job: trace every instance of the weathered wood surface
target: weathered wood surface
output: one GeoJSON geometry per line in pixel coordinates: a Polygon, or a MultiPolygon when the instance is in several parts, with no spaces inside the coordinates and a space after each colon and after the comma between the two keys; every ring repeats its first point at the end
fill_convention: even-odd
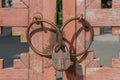
{"type": "Polygon", "coordinates": [[[120,69],[120,68],[104,67],[100,67],[102,68],[87,68],[86,71],[86,80],[120,80],[120,71],[119,73],[120,69]]]}
{"type": "Polygon", "coordinates": [[[12,3],[12,8],[28,8],[29,6],[29,0],[13,0],[12,3]]]}
{"type": "Polygon", "coordinates": [[[4,68],[3,67],[3,59],[0,59],[0,69],[4,68]]]}
{"type": "Polygon", "coordinates": [[[86,19],[90,22],[92,26],[120,26],[120,23],[119,25],[120,21],[120,16],[119,12],[120,14],[120,9],[87,9],[86,12],[86,19]]]}
{"type": "Polygon", "coordinates": [[[86,0],[86,19],[90,22],[92,26],[120,26],[119,22],[120,24],[120,16],[119,12],[120,14],[120,8],[119,10],[120,6],[120,0],[112,0],[112,8],[108,9],[109,8],[102,9],[101,6],[101,0],[93,0],[95,1],[91,0],[86,0]]]}
{"type": "Polygon", "coordinates": [[[2,33],[2,28],[0,26],[0,36],[2,33]]]}
{"type": "MultiPolygon", "coordinates": [[[[83,29],[81,24],[80,23],[76,23],[79,21],[73,21],[67,25],[64,29],[63,32],[64,30],[64,37],[67,39],[66,44],[70,51],[73,53],[77,52],[78,53],[82,50],[83,50],[85,46],[84,47],[85,42],[84,44],[85,37],[85,33],[83,29]]],[[[84,1],[80,0],[72,0],[71,2],[67,0],[63,0],[63,23],[67,20],[74,17],[80,17],[81,13],[82,14],[84,18],[85,10],[85,1],[83,0],[84,1]]],[[[81,64],[77,63],[71,67],[71,69],[63,73],[63,80],[81,80],[79,79],[83,80],[84,78],[83,76],[85,72],[84,60],[81,64]]]]}
{"type": "Polygon", "coordinates": [[[28,9],[24,9],[23,7],[23,9],[11,8],[0,8],[0,26],[28,26],[28,9]]]}
{"type": "Polygon", "coordinates": [[[120,78],[120,71],[119,73],[120,67],[120,59],[118,58],[119,59],[113,58],[112,61],[112,66],[110,67],[104,67],[106,66],[100,67],[100,62],[99,58],[94,59],[94,52],[89,52],[89,53],[86,58],[85,60],[86,62],[86,73],[85,78],[86,76],[85,80],[119,80],[120,78]]]}
{"type": "MultiPolygon", "coordinates": [[[[38,55],[32,51],[30,51],[30,56],[31,54],[30,59],[30,80],[56,80],[56,75],[55,77],[56,72],[54,68],[53,67],[47,68],[46,68],[43,66],[50,65],[46,62],[49,62],[49,60],[51,65],[51,62],[49,59],[42,57],[39,55],[38,55]]],[[[41,18],[49,20],[53,22],[55,22],[56,6],[56,0],[49,1],[47,0],[39,0],[33,1],[35,0],[30,0],[29,17],[29,22],[30,24],[33,20],[33,17],[41,18]]],[[[41,25],[37,26],[39,25],[33,25],[33,27],[32,27],[30,32],[32,32],[32,38],[31,36],[32,42],[35,47],[36,48],[42,52],[45,53],[44,51],[45,51],[44,49],[50,48],[50,46],[54,45],[52,44],[56,42],[55,33],[50,32],[49,29],[51,29],[51,26],[45,23],[44,22],[42,27],[41,25]],[[45,33],[42,28],[43,27],[44,27],[44,28],[47,32],[45,33]],[[34,32],[32,31],[35,30],[34,32]]]]}
{"type": "Polygon", "coordinates": [[[28,65],[28,54],[26,53],[22,54],[21,55],[21,59],[17,60],[14,60],[14,62],[13,66],[14,64],[13,68],[3,68],[4,60],[2,59],[0,59],[0,80],[28,80],[29,76],[29,70],[28,72],[29,67],[25,65],[28,65]]]}
{"type": "Polygon", "coordinates": [[[0,69],[0,80],[28,80],[28,69],[0,69]]]}
{"type": "Polygon", "coordinates": [[[113,26],[112,29],[112,34],[115,35],[119,35],[120,33],[120,26],[113,26]]]}
{"type": "MultiPolygon", "coordinates": [[[[70,23],[64,28],[63,32],[64,30],[64,36],[67,40],[66,44],[70,52],[72,48],[73,50],[75,47],[76,40],[75,39],[75,21],[74,21],[70,23]],[[74,48],[69,47],[71,46],[74,48]]],[[[70,0],[72,1],[66,0],[61,1],[63,2],[63,23],[67,20],[71,18],[71,17],[75,17],[75,11],[76,13],[75,8],[75,4],[76,0],[70,0]]],[[[73,69],[72,73],[70,70],[69,72],[67,71],[63,72],[63,80],[72,80],[76,79],[76,78],[74,74],[75,70],[74,72],[75,68],[75,67],[71,69],[73,69]]]]}

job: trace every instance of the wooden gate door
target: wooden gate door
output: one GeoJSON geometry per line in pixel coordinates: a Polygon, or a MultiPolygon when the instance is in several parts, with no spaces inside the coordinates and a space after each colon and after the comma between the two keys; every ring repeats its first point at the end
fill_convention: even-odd
{"type": "MultiPolygon", "coordinates": [[[[0,26],[5,26],[11,26],[12,28],[12,35],[20,35],[21,37],[21,42],[26,42],[26,30],[28,25],[32,22],[34,17],[36,17],[46,19],[51,21],[55,23],[56,21],[56,17],[55,19],[56,13],[56,0],[13,0],[11,8],[0,8],[0,26]]],[[[120,23],[120,0],[112,0],[112,8],[110,9],[101,9],[101,0],[62,0],[63,8],[63,23],[72,17],[78,17],[82,14],[85,19],[92,25],[94,29],[95,35],[99,35],[100,33],[100,27],[103,26],[112,26],[112,33],[115,34],[119,35],[120,33],[120,27],[119,29],[120,23]]],[[[40,56],[35,53],[30,49],[29,54],[23,53],[21,55],[21,59],[18,59],[14,60],[14,65],[12,69],[4,69],[3,66],[3,60],[0,60],[0,80],[56,80],[56,70],[52,67],[48,67],[50,62],[52,61],[47,58],[45,58],[40,56]]],[[[120,60],[118,59],[113,59],[112,62],[112,66],[110,67],[100,67],[100,63],[99,58],[95,59],[93,58],[94,56],[94,52],[90,51],[80,63],[77,63],[73,66],[67,71],[63,71],[63,80],[120,80],[120,73],[119,75],[120,67],[120,60]]],[[[84,31],[81,24],[78,23],[74,21],[67,25],[63,31],[64,32],[64,36],[66,39],[66,44],[71,52],[75,52],[77,53],[84,49],[86,47],[85,44],[85,40],[89,41],[89,32],[84,31]],[[70,49],[73,48],[74,50],[70,49]]],[[[55,45],[56,41],[56,35],[52,29],[51,31],[51,26],[46,24],[47,27],[45,32],[42,28],[41,28],[34,26],[31,31],[32,38],[32,42],[33,42],[35,47],[40,50],[44,52],[44,48],[48,48],[47,47],[51,48],[55,45]]],[[[0,0],[0,7],[2,4],[2,0],[0,0]]],[[[80,57],[77,57],[77,59],[81,59],[81,55],[80,57]]],[[[1,27],[0,28],[0,34],[2,31],[1,27]]]]}
{"type": "MultiPolygon", "coordinates": [[[[78,17],[82,14],[87,21],[93,26],[94,30],[94,35],[100,35],[100,28],[103,26],[111,26],[112,28],[112,34],[114,35],[118,35],[119,37],[120,31],[120,0],[112,0],[112,6],[108,8],[106,8],[102,6],[102,1],[104,0],[70,0],[72,1],[67,0],[63,0],[63,22],[69,19],[71,18],[69,17],[78,17]]],[[[77,65],[73,67],[72,70],[66,71],[63,76],[63,80],[119,80],[120,78],[120,73],[119,75],[120,67],[120,59],[112,59],[112,66],[110,67],[101,67],[100,63],[100,59],[98,58],[94,59],[94,53],[93,51],[89,51],[88,54],[84,60],[80,63],[76,64],[77,65]]],[[[69,46],[72,45],[76,48],[76,52],[80,52],[81,50],[85,48],[85,41],[89,41],[90,33],[83,30],[81,30],[81,26],[82,27],[79,23],[76,22],[72,22],[74,23],[70,23],[64,30],[65,34],[65,36],[67,39],[66,45],[67,43],[69,46]],[[77,36],[74,36],[75,35],[77,36]]]]}
{"type": "MultiPolygon", "coordinates": [[[[56,22],[56,17],[55,19],[56,13],[56,0],[13,0],[11,4],[13,5],[9,8],[6,8],[0,7],[0,26],[4,26],[11,26],[12,28],[12,35],[20,35],[21,37],[21,42],[27,42],[26,37],[26,30],[28,26],[33,20],[34,17],[38,17],[43,18],[49,20],[53,22],[56,22]]],[[[40,56],[35,53],[30,49],[29,52],[29,54],[23,53],[21,55],[21,59],[15,59],[14,61],[14,65],[12,69],[4,69],[3,66],[3,60],[0,60],[0,80],[56,80],[56,71],[53,67],[47,68],[45,68],[50,60],[47,59],[40,56]]],[[[52,27],[48,25],[46,25],[48,28],[47,33],[42,32],[37,32],[37,34],[33,35],[36,32],[32,32],[32,41],[37,49],[39,49],[42,51],[44,47],[52,47],[56,42],[56,34],[49,31],[49,27],[50,28],[52,27]]],[[[42,29],[39,27],[33,27],[32,30],[36,30],[38,28],[42,29]]],[[[0,4],[2,7],[2,0],[0,0],[0,4]]],[[[2,31],[1,27],[0,28],[0,34],[2,31]]]]}

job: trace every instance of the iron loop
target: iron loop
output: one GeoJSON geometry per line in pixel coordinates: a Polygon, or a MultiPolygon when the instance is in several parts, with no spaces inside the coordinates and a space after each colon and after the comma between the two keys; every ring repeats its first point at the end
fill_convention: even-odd
{"type": "MultiPolygon", "coordinates": [[[[58,49],[60,49],[62,45],[62,35],[59,29],[55,24],[50,21],[43,19],[35,19],[37,20],[33,20],[32,24],[31,22],[27,29],[26,34],[28,43],[32,50],[36,53],[42,56],[47,57],[51,56],[53,54],[51,53],[45,53],[40,51],[34,47],[31,41],[31,36],[28,34],[30,34],[30,30],[33,25],[35,24],[40,25],[42,23],[46,23],[50,25],[55,29],[56,33],[57,35],[58,33],[58,42],[59,46],[58,49]]],[[[51,51],[52,51],[52,50],[51,49],[51,51]]]]}
{"type": "MultiPolygon", "coordinates": [[[[90,47],[94,39],[94,32],[92,27],[89,23],[89,22],[82,18],[78,17],[73,17],[75,18],[72,18],[66,21],[63,25],[60,30],[61,30],[62,33],[64,29],[70,22],[75,21],[79,21],[77,22],[81,23],[85,30],[88,29],[90,32],[90,41],[88,46],[83,50],[79,53],[71,54],[72,57],[81,56],[81,55],[86,53],[90,47]]],[[[65,38],[64,36],[63,38],[65,38]]]]}

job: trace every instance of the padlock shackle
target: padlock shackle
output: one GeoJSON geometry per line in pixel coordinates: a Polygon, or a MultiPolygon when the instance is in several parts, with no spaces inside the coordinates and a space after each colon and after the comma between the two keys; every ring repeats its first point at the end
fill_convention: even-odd
{"type": "MultiPolygon", "coordinates": [[[[61,47],[59,50],[57,49],[58,50],[57,53],[61,48],[62,52],[63,50],[63,46],[66,48],[64,48],[66,53],[67,51],[68,53],[68,49],[66,45],[64,44],[63,43],[61,47]]],[[[53,49],[53,53],[55,53],[56,51],[57,46],[59,49],[59,44],[58,43],[54,45],[53,49]]]]}
{"type": "MultiPolygon", "coordinates": [[[[52,22],[48,20],[43,19],[39,19],[37,20],[33,20],[35,21],[31,22],[27,29],[26,34],[27,40],[29,45],[34,52],[42,56],[47,57],[52,55],[52,53],[48,53],[44,54],[45,53],[40,51],[34,47],[31,41],[31,38],[29,34],[30,32],[31,27],[35,24],[40,25],[40,23],[46,23],[50,25],[54,28],[57,33],[55,34],[58,34],[58,39],[59,49],[62,45],[62,34],[57,26],[52,22]]],[[[52,50],[51,49],[51,51],[52,51],[52,50]]]]}
{"type": "MultiPolygon", "coordinates": [[[[84,29],[88,29],[90,32],[90,41],[88,47],[83,50],[79,53],[71,54],[71,56],[76,57],[77,56],[81,56],[81,55],[86,53],[90,47],[92,43],[94,40],[94,32],[92,27],[89,23],[89,22],[84,19],[80,17],[74,17],[66,21],[63,25],[60,30],[61,30],[62,33],[64,29],[70,22],[75,21],[79,21],[79,23],[81,23],[84,28],[84,29]]],[[[63,37],[63,38],[67,39],[64,37],[63,37]]]]}

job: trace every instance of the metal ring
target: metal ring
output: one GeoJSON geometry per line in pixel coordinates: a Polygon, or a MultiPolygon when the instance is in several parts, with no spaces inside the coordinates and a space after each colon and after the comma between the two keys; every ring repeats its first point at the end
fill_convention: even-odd
{"type": "MultiPolygon", "coordinates": [[[[47,54],[42,54],[44,53],[36,49],[33,45],[31,41],[31,38],[29,34],[30,32],[30,28],[35,24],[40,25],[37,23],[43,23],[43,22],[48,24],[52,26],[56,31],[58,35],[58,38],[59,42],[58,40],[59,48],[62,46],[62,35],[59,29],[60,28],[56,28],[58,27],[53,23],[47,20],[43,19],[38,19],[40,20],[34,21],[31,23],[30,24],[27,29],[26,36],[27,34],[27,39],[28,43],[33,51],[38,54],[42,56],[48,57],[52,55],[52,52],[51,54],[45,53],[47,54]]],[[[52,51],[52,50],[51,49],[51,51],[52,51]]]]}
{"type": "Polygon", "coordinates": [[[90,47],[94,39],[94,32],[92,27],[85,19],[78,17],[77,18],[75,17],[73,18],[72,18],[66,21],[63,25],[60,30],[61,30],[61,32],[64,30],[65,26],[69,24],[70,22],[78,20],[76,21],[78,21],[84,26],[82,27],[88,28],[90,32],[90,42],[87,48],[86,48],[79,53],[73,54],[70,55],[74,57],[77,56],[79,56],[86,53],[90,47]]]}

